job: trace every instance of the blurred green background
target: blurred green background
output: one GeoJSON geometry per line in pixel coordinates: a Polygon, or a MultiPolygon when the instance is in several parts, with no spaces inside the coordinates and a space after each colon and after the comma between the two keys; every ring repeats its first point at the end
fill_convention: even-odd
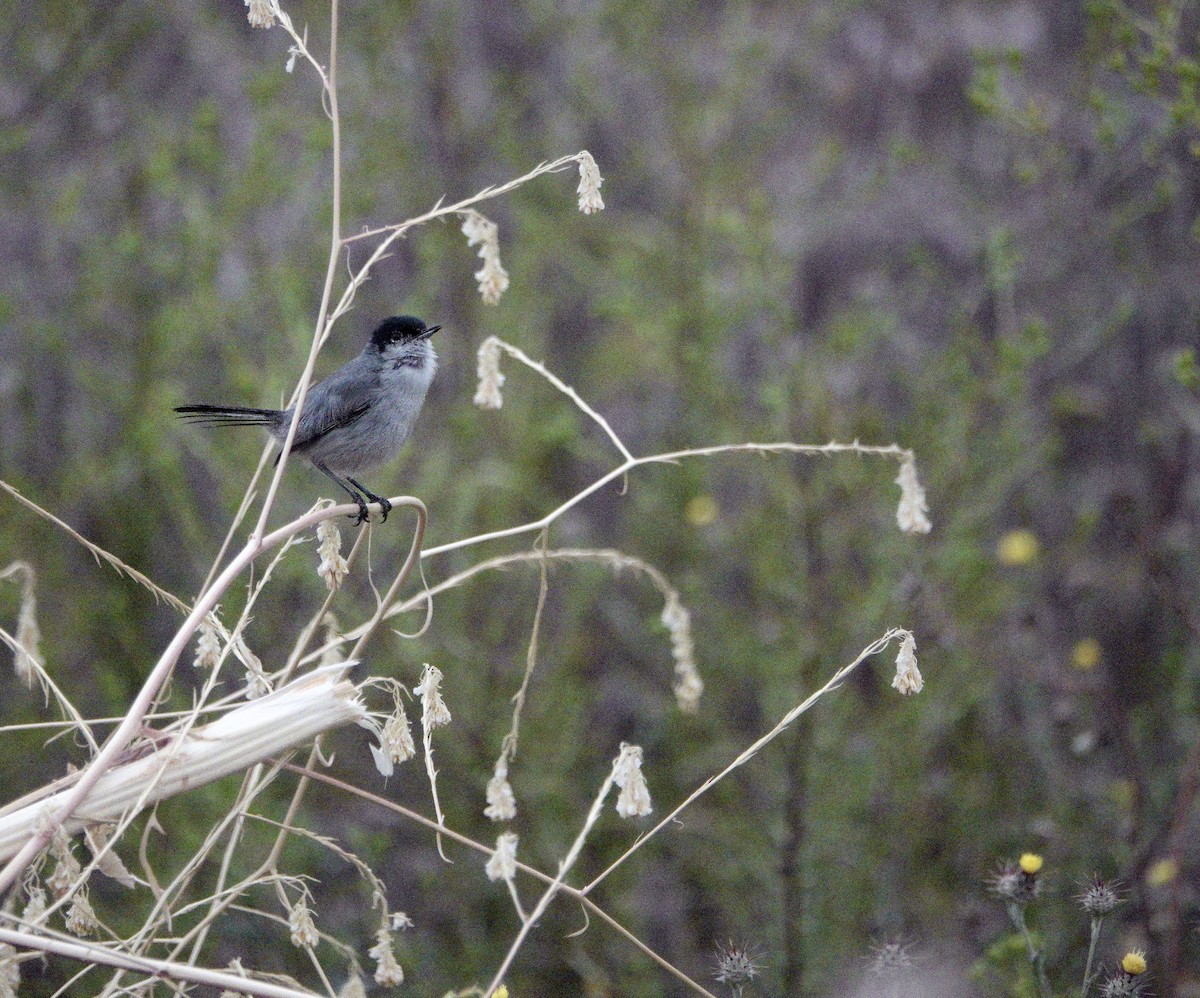
{"type": "MultiPolygon", "coordinates": [[[[318,376],[351,357],[380,316],[407,311],[440,323],[441,370],[406,458],[368,483],[428,503],[431,545],[539,517],[616,463],[608,441],[548,385],[510,362],[503,410],[472,407],[477,344],[496,333],[540,359],[581,392],[637,453],[747,440],[896,442],[916,450],[935,525],[927,538],[897,532],[892,462],[737,456],[648,469],[590,499],[553,528],[551,545],[616,547],[665,571],[690,608],[706,695],[696,718],[675,711],[661,598],[645,580],[590,566],[554,566],[514,780],[523,859],[552,871],[623,739],[642,745],[658,815],[664,813],[890,625],[914,630],[927,690],[903,701],[888,688],[892,656],[866,668],[613,876],[595,898],[652,948],[710,987],[716,942],[752,945],[764,970],[751,995],[855,995],[873,946],[899,939],[925,960],[918,995],[1032,995],[1019,963],[989,948],[1010,930],[984,883],[1000,861],[1031,849],[1047,856],[1048,890],[1034,912],[1058,988],[1079,987],[1087,924],[1070,899],[1090,873],[1121,878],[1127,892],[1100,956],[1146,948],[1158,996],[1200,996],[1200,677],[1197,531],[1200,459],[1200,137],[1194,3],[841,0],[678,4],[669,0],[344,3],[339,64],[345,182],[344,232],[397,221],[586,147],[601,165],[607,211],[587,218],[576,212],[573,169],[487,204],[513,285],[497,307],[481,305],[472,275],[479,263],[453,220],[413,231],[377,269],[322,355],[318,376]]],[[[262,447],[255,434],[209,434],[176,422],[169,408],[190,400],[270,405],[294,386],[308,349],[328,248],[330,132],[310,70],[286,73],[287,36],[249,28],[241,2],[8,2],[0,63],[0,476],[89,537],[185,599],[199,588],[262,447]]],[[[536,569],[512,569],[443,596],[424,639],[378,639],[366,668],[415,683],[422,660],[440,666],[454,721],[437,741],[443,799],[453,826],[490,842],[482,795],[522,671],[539,586],[536,569]]],[[[45,656],[59,684],[92,716],[121,712],[178,623],[172,612],[4,495],[0,500],[0,558],[35,565],[45,656]]],[[[300,817],[368,858],[416,924],[399,954],[417,995],[485,982],[519,926],[506,895],[464,850],[442,864],[428,835],[349,797],[312,792],[300,817]]],[[[541,922],[509,977],[510,995],[684,995],[684,989],[597,923],[577,939],[582,912],[562,901],[541,922]]],[[[283,566],[246,635],[269,668],[325,594],[307,547],[283,566]]],[[[321,850],[296,845],[289,866],[313,874],[318,925],[367,951],[375,923],[350,868],[321,850]]],[[[242,934],[214,933],[204,959],[312,974],[286,940],[247,918],[242,934]]],[[[6,800],[59,774],[80,748],[9,735],[0,774],[6,800]]],[[[335,737],[336,773],[428,812],[428,785],[413,765],[383,786],[356,730],[335,737]]],[[[164,866],[226,806],[238,783],[228,780],[165,809],[164,866]]],[[[610,817],[585,849],[577,884],[604,869],[637,833],[610,817]]],[[[277,518],[306,509],[330,484],[299,464],[287,472],[277,518]]],[[[531,537],[432,560],[430,580],[531,543],[531,537]]],[[[327,9],[310,2],[286,6],[319,53],[328,43],[327,9]]],[[[375,572],[385,576],[408,539],[403,520],[375,532],[375,572]]],[[[7,674],[4,723],[41,719],[42,704],[7,674]]],[[[132,930],[122,889],[97,883],[92,900],[120,931],[132,930]]],[[[334,606],[347,626],[373,605],[361,577],[334,606]]],[[[26,965],[27,994],[49,993],[72,967],[26,965]]],[[[0,623],[13,627],[20,590],[0,584],[0,623]]],[[[190,666],[182,665],[174,698],[187,704],[190,666]]]]}

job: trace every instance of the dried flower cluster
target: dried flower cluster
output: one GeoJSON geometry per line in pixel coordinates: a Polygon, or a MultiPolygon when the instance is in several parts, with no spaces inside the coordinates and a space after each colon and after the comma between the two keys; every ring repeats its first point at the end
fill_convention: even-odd
{"type": "Polygon", "coordinates": [[[485,816],[494,821],[509,821],[516,817],[517,810],[514,792],[508,778],[508,760],[507,751],[503,751],[496,761],[493,775],[487,784],[486,793],[487,805],[484,810],[485,816]]]}
{"type": "Polygon", "coordinates": [[[647,816],[652,812],[651,799],[642,770],[643,753],[639,746],[621,743],[619,757],[614,761],[613,778],[620,791],[616,805],[617,813],[623,818],[647,816]]]}
{"type": "Polygon", "coordinates": [[[915,652],[915,639],[911,633],[906,633],[902,639],[896,662],[896,672],[891,685],[902,694],[907,695],[918,693],[923,689],[923,679],[918,668],[915,652]]]}
{"type": "Polygon", "coordinates": [[[604,209],[605,205],[600,194],[600,187],[603,181],[595,161],[589,152],[584,151],[579,154],[579,173],[580,179],[577,191],[579,198],[579,210],[585,214],[592,214],[604,209]]]}
{"type": "Polygon", "coordinates": [[[682,604],[677,593],[672,591],[668,596],[660,618],[670,633],[676,678],[674,691],[679,709],[685,713],[696,714],[704,687],[694,660],[694,649],[689,612],[682,604]]]}
{"type": "Polygon", "coordinates": [[[330,519],[321,522],[317,529],[318,551],[320,558],[318,573],[324,580],[328,590],[332,592],[338,590],[349,571],[348,563],[341,554],[341,536],[338,528],[330,519]]]}
{"type": "Polygon", "coordinates": [[[498,836],[495,850],[485,865],[485,872],[489,879],[494,882],[499,880],[510,881],[515,877],[516,869],[516,851],[518,844],[518,837],[516,833],[511,831],[505,831],[498,836]]]}
{"type": "Polygon", "coordinates": [[[473,400],[475,405],[485,409],[500,409],[503,404],[501,389],[506,379],[499,369],[501,350],[500,341],[494,336],[490,336],[480,345],[477,356],[477,373],[479,381],[478,388],[473,400]]]}
{"type": "Polygon", "coordinates": [[[897,521],[901,530],[907,533],[928,533],[931,529],[931,522],[928,517],[928,507],[924,490],[918,479],[914,456],[910,453],[901,462],[896,483],[901,487],[901,497],[897,511],[897,521]]]}
{"type": "Polygon", "coordinates": [[[478,283],[478,289],[484,304],[496,305],[509,285],[509,276],[500,262],[497,225],[475,210],[466,210],[462,231],[467,237],[469,246],[479,246],[478,256],[483,260],[483,267],[474,275],[478,283]]]}

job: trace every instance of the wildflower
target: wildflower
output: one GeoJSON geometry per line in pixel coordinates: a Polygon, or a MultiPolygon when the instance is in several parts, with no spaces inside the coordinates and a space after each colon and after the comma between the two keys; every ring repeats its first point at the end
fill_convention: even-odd
{"type": "Polygon", "coordinates": [[[717,968],[714,977],[719,983],[726,984],[735,989],[735,993],[740,994],[742,988],[762,971],[756,955],[749,947],[735,944],[731,941],[727,945],[717,944],[716,964],[717,968]]]}
{"type": "Polygon", "coordinates": [[[425,663],[421,681],[412,691],[421,698],[423,709],[422,723],[427,730],[435,727],[447,725],[451,722],[451,715],[441,695],[440,688],[442,673],[439,669],[425,663]]]}
{"type": "Polygon", "coordinates": [[[393,952],[393,945],[390,931],[386,926],[380,928],[376,934],[377,942],[367,953],[377,964],[374,976],[376,983],[385,986],[396,986],[403,982],[404,978],[403,971],[393,952]]]}
{"type": "Polygon", "coordinates": [[[997,542],[996,557],[1001,564],[1009,566],[1020,566],[1029,564],[1037,558],[1040,550],[1040,544],[1036,535],[1028,529],[1017,529],[1006,532],[997,542]]]}
{"type": "Polygon", "coordinates": [[[897,521],[901,530],[907,533],[928,533],[932,526],[928,516],[928,507],[924,490],[918,479],[914,456],[909,452],[901,461],[898,476],[894,481],[901,487],[901,497],[897,510],[897,521]]]}
{"type": "Polygon", "coordinates": [[[317,527],[318,553],[321,559],[318,568],[318,573],[324,580],[329,591],[332,592],[338,590],[349,571],[349,565],[341,554],[341,538],[339,528],[330,520],[325,520],[317,527]]]}
{"type": "Polygon", "coordinates": [[[642,748],[622,742],[619,757],[614,761],[613,778],[620,790],[616,806],[617,813],[624,818],[649,815],[652,811],[651,800],[647,785],[641,770],[642,762],[642,748]]]}
{"type": "Polygon", "coordinates": [[[499,369],[501,350],[500,341],[494,336],[489,336],[479,347],[477,355],[477,374],[479,381],[478,388],[473,400],[476,406],[486,409],[500,409],[503,403],[501,388],[506,379],[499,369]]]}
{"type": "Polygon", "coordinates": [[[509,277],[500,262],[497,225],[476,211],[468,210],[464,212],[465,220],[461,230],[467,237],[469,246],[480,246],[478,256],[484,261],[482,269],[474,274],[483,303],[493,305],[498,304],[500,298],[509,285],[509,277]]]}
{"type": "Polygon", "coordinates": [[[923,689],[923,679],[919,671],[915,654],[915,639],[911,633],[905,632],[901,642],[901,646],[896,661],[896,672],[891,685],[903,695],[908,695],[918,693],[923,689]]]}
{"type": "Polygon", "coordinates": [[[1018,864],[1024,874],[1032,876],[1038,874],[1041,870],[1044,864],[1043,858],[1038,854],[1027,852],[1020,857],[1018,864]]]}
{"type": "Polygon", "coordinates": [[[203,619],[198,628],[196,652],[192,667],[199,669],[211,669],[216,667],[220,662],[221,643],[216,620],[212,613],[203,619]]]}
{"type": "Polygon", "coordinates": [[[489,781],[486,788],[487,805],[484,810],[484,815],[494,821],[509,821],[516,817],[517,810],[514,792],[508,779],[508,761],[507,752],[502,752],[496,761],[493,776],[489,781]]]}
{"type": "Polygon", "coordinates": [[[991,887],[994,893],[1011,904],[1023,906],[1031,902],[1040,894],[1042,882],[1039,876],[1042,865],[1041,857],[1031,853],[1026,853],[1019,864],[1005,863],[991,881],[991,887]]]}
{"type": "Polygon", "coordinates": [[[1125,954],[1121,962],[1121,969],[1105,981],[1100,990],[1101,998],[1126,998],[1143,995],[1145,979],[1142,975],[1147,972],[1147,962],[1142,951],[1130,951],[1125,954]]]}
{"type": "Polygon", "coordinates": [[[594,159],[589,152],[583,150],[578,157],[580,181],[577,190],[579,197],[579,210],[585,214],[591,214],[603,210],[605,206],[599,191],[603,181],[594,159]]]}
{"type": "Polygon", "coordinates": [[[1179,864],[1174,858],[1164,858],[1152,864],[1146,872],[1145,877],[1147,884],[1153,888],[1166,886],[1175,880],[1179,874],[1179,864]]]}
{"type": "Polygon", "coordinates": [[[1094,669],[1100,664],[1102,657],[1102,649],[1099,641],[1093,637],[1088,637],[1077,642],[1072,649],[1071,656],[1071,665],[1078,671],[1090,671],[1094,669]]]}
{"type": "Polygon", "coordinates": [[[717,520],[719,513],[719,505],[711,495],[698,495],[689,500],[684,508],[684,518],[691,526],[698,527],[709,526],[717,520]]]}
{"type": "Polygon", "coordinates": [[[1132,976],[1137,976],[1145,973],[1147,969],[1147,963],[1143,951],[1132,951],[1125,954],[1122,959],[1121,965],[1123,970],[1128,974],[1132,976]]]}
{"type": "Polygon", "coordinates": [[[694,646],[690,623],[690,614],[682,604],[677,593],[673,591],[668,595],[661,617],[663,624],[668,628],[671,639],[676,679],[674,691],[679,709],[684,713],[695,714],[704,688],[694,660],[694,646]]]}
{"type": "Polygon", "coordinates": [[[289,925],[291,942],[295,947],[309,949],[317,945],[319,938],[306,898],[302,897],[300,901],[292,907],[289,913],[289,925]]]}
{"type": "Polygon", "coordinates": [[[271,28],[275,22],[275,17],[269,0],[245,0],[245,4],[248,8],[248,21],[252,27],[266,29],[271,28]]]}
{"type": "Polygon", "coordinates": [[[405,912],[393,912],[390,917],[390,929],[393,931],[399,931],[413,928],[414,924],[411,918],[405,912]]]}
{"type": "Polygon", "coordinates": [[[485,865],[485,871],[490,881],[504,880],[511,881],[515,875],[516,869],[516,851],[518,843],[518,837],[516,833],[511,831],[505,831],[498,836],[495,850],[485,865]]]}
{"type": "Polygon", "coordinates": [[[75,896],[65,919],[65,926],[68,932],[80,937],[93,935],[99,929],[99,924],[88,898],[84,892],[80,891],[75,896]]]}

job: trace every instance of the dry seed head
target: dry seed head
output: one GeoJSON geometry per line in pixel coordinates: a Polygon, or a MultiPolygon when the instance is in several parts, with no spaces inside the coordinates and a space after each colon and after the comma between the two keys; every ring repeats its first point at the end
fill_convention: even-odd
{"type": "Polygon", "coordinates": [[[901,530],[908,533],[928,533],[931,529],[931,523],[928,517],[928,507],[924,490],[919,481],[913,456],[909,453],[901,462],[896,483],[901,487],[901,497],[897,510],[897,521],[901,530]]]}
{"type": "Polygon", "coordinates": [[[45,912],[47,907],[47,892],[33,881],[25,887],[27,902],[22,912],[22,919],[28,922],[37,922],[45,912]]]}
{"type": "Polygon", "coordinates": [[[879,977],[887,977],[910,970],[917,964],[911,953],[911,945],[898,942],[889,942],[873,947],[873,954],[870,964],[870,970],[873,975],[879,977]]]}
{"type": "Polygon", "coordinates": [[[66,916],[65,925],[67,931],[76,936],[83,937],[94,935],[99,928],[99,924],[86,893],[82,889],[75,896],[66,916]]]}
{"type": "Polygon", "coordinates": [[[651,800],[647,785],[642,772],[642,750],[639,746],[622,743],[619,756],[614,762],[613,777],[614,781],[620,789],[616,805],[617,813],[623,818],[648,816],[652,811],[651,800]]]}
{"type": "Polygon", "coordinates": [[[325,520],[317,527],[318,553],[321,559],[318,568],[318,573],[324,580],[328,590],[332,592],[338,590],[349,571],[349,565],[341,554],[341,538],[339,528],[330,520],[325,520]]]}
{"type": "Polygon", "coordinates": [[[923,679],[918,668],[915,652],[915,639],[911,633],[905,631],[896,660],[896,672],[891,685],[902,694],[907,695],[918,693],[923,689],[923,679]]]}
{"type": "Polygon", "coordinates": [[[482,269],[474,274],[483,302],[490,305],[496,305],[509,285],[509,278],[500,261],[498,242],[498,228],[496,224],[474,210],[466,210],[462,231],[467,237],[469,246],[479,246],[478,256],[484,261],[482,269]]]}
{"type": "Polygon", "coordinates": [[[213,669],[219,664],[221,650],[221,642],[215,616],[211,613],[203,619],[198,628],[195,659],[192,667],[200,669],[213,669]]]}
{"type": "Polygon", "coordinates": [[[376,969],[374,975],[375,982],[384,986],[395,986],[403,983],[404,979],[403,971],[394,954],[391,935],[387,927],[382,927],[376,934],[377,943],[367,952],[369,956],[376,961],[376,969]]]}
{"type": "Polygon", "coordinates": [[[1121,901],[1118,882],[1108,882],[1096,876],[1085,886],[1083,891],[1076,899],[1085,912],[1094,917],[1103,917],[1112,912],[1121,901]]]}
{"type": "Polygon", "coordinates": [[[316,946],[319,941],[319,935],[316,929],[306,898],[302,897],[299,902],[292,907],[289,913],[289,924],[291,943],[298,948],[310,949],[316,946]]]}
{"type": "Polygon", "coordinates": [[[672,591],[668,596],[660,619],[670,632],[676,679],[674,690],[678,707],[683,713],[697,714],[699,701],[704,687],[694,661],[694,646],[690,623],[690,614],[682,604],[677,593],[672,591]]]}
{"type": "Polygon", "coordinates": [[[439,669],[425,663],[421,681],[413,691],[421,699],[423,708],[422,723],[427,730],[440,726],[448,725],[451,721],[451,715],[441,695],[440,688],[442,673],[439,669]]]}
{"type": "Polygon", "coordinates": [[[489,781],[486,788],[487,805],[484,810],[484,815],[494,821],[509,821],[516,817],[517,810],[514,792],[508,779],[508,760],[506,752],[502,752],[495,764],[493,776],[489,781]]]}
{"type": "Polygon", "coordinates": [[[578,156],[580,181],[576,191],[579,196],[579,210],[585,214],[591,214],[603,210],[605,206],[600,193],[600,187],[603,181],[595,161],[589,152],[583,150],[578,156]]]}
{"type": "Polygon", "coordinates": [[[275,15],[269,0],[245,0],[245,4],[248,8],[248,21],[252,27],[266,29],[271,28],[275,22],[275,15]]]}
{"type": "Polygon", "coordinates": [[[478,388],[473,400],[476,406],[486,409],[500,409],[503,403],[501,388],[506,379],[499,369],[501,350],[500,341],[494,336],[490,336],[480,345],[477,356],[477,373],[479,381],[478,388]]]}
{"type": "Polygon", "coordinates": [[[516,833],[511,831],[505,831],[498,836],[495,850],[485,865],[485,871],[490,881],[494,882],[498,880],[511,881],[515,875],[516,869],[516,851],[518,844],[518,837],[516,833]]]}
{"type": "Polygon", "coordinates": [[[735,944],[731,941],[727,945],[717,944],[716,962],[717,968],[714,977],[718,982],[739,989],[761,973],[761,968],[758,958],[758,954],[749,947],[735,944]]]}

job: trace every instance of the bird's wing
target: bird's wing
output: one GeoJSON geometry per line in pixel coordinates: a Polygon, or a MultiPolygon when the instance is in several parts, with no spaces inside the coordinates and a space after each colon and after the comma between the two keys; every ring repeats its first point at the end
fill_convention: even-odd
{"type": "Polygon", "coordinates": [[[321,419],[302,439],[298,435],[292,448],[295,452],[300,453],[314,446],[332,431],[349,426],[362,417],[371,407],[371,403],[364,403],[357,406],[326,410],[320,413],[321,419]]]}

